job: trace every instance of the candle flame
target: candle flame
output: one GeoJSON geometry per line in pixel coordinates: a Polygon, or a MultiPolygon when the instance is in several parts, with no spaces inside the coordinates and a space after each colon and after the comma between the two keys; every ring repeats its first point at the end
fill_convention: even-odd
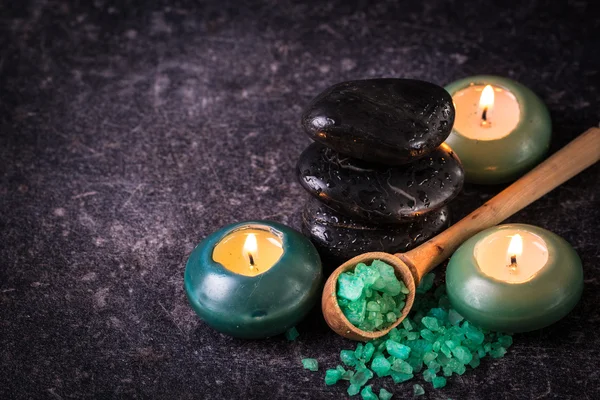
{"type": "Polygon", "coordinates": [[[249,259],[250,259],[250,268],[253,269],[254,267],[254,258],[256,254],[257,250],[257,242],[256,235],[252,233],[250,233],[247,237],[244,244],[243,249],[245,254],[247,254],[249,259]]]}
{"type": "Polygon", "coordinates": [[[519,256],[522,254],[523,248],[523,240],[520,234],[515,234],[512,238],[509,244],[507,253],[509,257],[514,256],[519,256]]]}
{"type": "Polygon", "coordinates": [[[483,90],[480,97],[479,107],[483,109],[487,107],[489,109],[488,110],[492,108],[494,104],[494,91],[492,86],[490,85],[486,85],[483,90]]]}
{"type": "Polygon", "coordinates": [[[494,88],[490,85],[486,85],[483,90],[480,97],[479,106],[479,112],[481,116],[481,125],[485,127],[491,126],[491,119],[490,117],[493,109],[494,103],[494,88]]]}

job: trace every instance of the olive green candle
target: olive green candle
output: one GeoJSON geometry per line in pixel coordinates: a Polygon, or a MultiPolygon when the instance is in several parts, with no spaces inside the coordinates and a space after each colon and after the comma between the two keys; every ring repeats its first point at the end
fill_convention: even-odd
{"type": "Polygon", "coordinates": [[[558,321],[570,312],[580,299],[583,287],[583,273],[580,258],[568,242],[548,230],[525,224],[508,224],[487,229],[469,239],[451,257],[446,274],[447,291],[452,306],[468,320],[486,329],[507,332],[524,332],[539,329],[558,321]]]}
{"type": "Polygon", "coordinates": [[[496,76],[481,75],[462,79],[447,85],[446,90],[452,95],[456,113],[453,130],[446,141],[459,157],[465,170],[465,178],[467,182],[483,184],[495,184],[513,181],[528,171],[542,160],[549,147],[551,135],[551,122],[549,112],[538,96],[525,86],[510,79],[496,76]]]}
{"type": "Polygon", "coordinates": [[[226,226],[204,239],[192,252],[187,262],[184,279],[185,291],[194,310],[207,324],[219,331],[235,337],[246,338],[264,338],[283,333],[298,323],[308,312],[320,297],[322,278],[321,262],[318,254],[311,242],[297,231],[278,223],[267,221],[247,221],[226,226]]]}

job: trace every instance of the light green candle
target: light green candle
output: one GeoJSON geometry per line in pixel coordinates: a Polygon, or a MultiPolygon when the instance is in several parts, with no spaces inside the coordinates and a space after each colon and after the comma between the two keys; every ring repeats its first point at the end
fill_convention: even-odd
{"type": "Polygon", "coordinates": [[[459,157],[465,170],[465,178],[467,182],[483,184],[495,184],[513,181],[532,168],[542,160],[549,147],[551,135],[551,123],[548,110],[541,100],[528,88],[510,79],[496,76],[481,75],[458,80],[446,86],[446,90],[452,95],[455,108],[455,120],[452,132],[446,141],[459,157]]]}
{"type": "Polygon", "coordinates": [[[468,320],[483,328],[506,332],[524,332],[539,329],[558,321],[570,312],[580,299],[583,287],[583,273],[580,258],[568,242],[551,232],[541,228],[524,224],[508,224],[487,229],[474,236],[463,244],[454,254],[450,260],[446,274],[447,291],[452,306],[468,320]]]}

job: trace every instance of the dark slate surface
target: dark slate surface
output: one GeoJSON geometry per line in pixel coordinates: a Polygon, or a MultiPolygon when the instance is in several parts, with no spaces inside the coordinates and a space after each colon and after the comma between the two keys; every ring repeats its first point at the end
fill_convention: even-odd
{"type": "MultiPolygon", "coordinates": [[[[226,223],[259,217],[277,220],[299,228],[299,214],[306,195],[295,180],[294,162],[309,141],[299,125],[301,109],[325,87],[343,80],[379,77],[417,78],[443,84],[464,76],[486,73],[508,76],[530,86],[549,106],[556,129],[551,151],[555,151],[586,128],[598,123],[598,20],[590,2],[522,2],[510,8],[492,4],[435,1],[369,6],[367,2],[323,1],[310,6],[285,1],[243,5],[223,0],[199,6],[178,2],[79,1],[1,2],[0,12],[0,399],[142,398],[238,398],[323,399],[345,397],[345,386],[325,387],[322,373],[301,370],[300,357],[316,356],[324,367],[336,365],[338,352],[351,344],[328,330],[317,311],[298,328],[302,336],[293,344],[280,337],[265,341],[238,341],[214,332],[195,317],[184,296],[182,282],[185,259],[199,239],[226,223]]],[[[484,361],[479,369],[450,379],[447,389],[427,392],[426,398],[587,399],[600,398],[600,312],[600,259],[598,247],[599,166],[595,166],[510,219],[549,228],[572,243],[583,259],[586,280],[582,301],[568,318],[544,330],[518,336],[505,359],[484,361]]],[[[452,207],[455,215],[464,215],[502,188],[467,186],[452,207]]],[[[392,387],[387,380],[383,385],[402,398],[410,397],[411,383],[392,387]]]]}

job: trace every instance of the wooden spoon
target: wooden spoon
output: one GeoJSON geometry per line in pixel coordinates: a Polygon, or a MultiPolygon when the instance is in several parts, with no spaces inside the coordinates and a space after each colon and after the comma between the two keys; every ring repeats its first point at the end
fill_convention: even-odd
{"type": "Polygon", "coordinates": [[[556,153],[473,212],[437,236],[406,253],[391,254],[382,252],[368,252],[355,257],[338,267],[330,276],[325,284],[322,300],[322,310],[326,321],[333,330],[344,337],[355,340],[368,341],[385,335],[405,318],[414,303],[415,289],[424,275],[449,257],[464,241],[483,230],[496,225],[544,195],[572,177],[598,161],[600,157],[600,128],[595,127],[589,129],[556,153]],[[336,291],[338,278],[341,273],[353,269],[359,262],[369,264],[374,260],[381,260],[393,266],[397,277],[403,280],[409,290],[403,312],[396,322],[384,330],[370,332],[358,329],[345,317],[337,301],[336,291]]]}

